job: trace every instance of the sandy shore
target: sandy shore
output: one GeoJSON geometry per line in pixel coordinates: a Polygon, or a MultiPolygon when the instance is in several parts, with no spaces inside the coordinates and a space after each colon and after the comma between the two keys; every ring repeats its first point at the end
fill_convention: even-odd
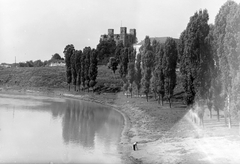
{"type": "Polygon", "coordinates": [[[52,90],[40,88],[27,88],[23,89],[15,88],[2,88],[0,92],[16,93],[14,92],[22,93],[26,92],[30,94],[54,96],[64,96],[110,105],[123,114],[125,121],[125,125],[122,134],[121,141],[119,145],[119,152],[122,156],[123,161],[128,164],[135,163],[147,163],[151,164],[160,163],[174,164],[178,163],[191,164],[195,163],[200,164],[208,164],[212,163],[221,164],[236,164],[240,163],[240,158],[239,154],[240,150],[240,140],[238,128],[238,124],[235,120],[233,123],[233,128],[229,129],[225,126],[223,117],[218,123],[215,115],[211,120],[208,116],[208,111],[205,112],[205,127],[201,127],[192,122],[184,105],[180,102],[176,102],[173,104],[173,108],[169,109],[168,103],[161,107],[153,98],[148,102],[143,98],[133,97],[135,98],[127,98],[123,93],[111,94],[105,94],[97,95],[89,93],[77,94],[73,92],[67,92],[66,90],[54,89],[52,90]],[[132,143],[136,142],[140,143],[138,145],[139,150],[135,151],[132,150],[132,143]]]}

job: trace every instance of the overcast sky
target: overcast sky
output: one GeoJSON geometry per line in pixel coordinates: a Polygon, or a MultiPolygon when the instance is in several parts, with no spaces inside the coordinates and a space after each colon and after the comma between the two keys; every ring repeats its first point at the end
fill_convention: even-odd
{"type": "MultiPolygon", "coordinates": [[[[207,9],[210,17],[209,23],[214,23],[214,19],[220,8],[227,0],[0,0],[0,62],[14,63],[15,55],[18,63],[29,60],[49,60],[54,53],[59,53],[63,58],[63,50],[67,44],[73,44],[76,49],[82,49],[86,46],[96,47],[99,42],[100,35],[107,33],[107,28],[113,28],[115,33],[120,33],[120,25],[127,27],[128,33],[130,28],[135,28],[137,32],[137,37],[139,41],[143,40],[146,35],[153,37],[164,37],[166,36],[178,38],[180,34],[186,27],[190,17],[200,9],[207,9]]],[[[240,0],[235,0],[238,4],[240,0]]]]}

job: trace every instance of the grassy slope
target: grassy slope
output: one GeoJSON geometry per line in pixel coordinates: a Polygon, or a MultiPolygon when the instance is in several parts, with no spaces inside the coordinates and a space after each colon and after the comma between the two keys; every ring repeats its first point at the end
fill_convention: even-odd
{"type": "MultiPolygon", "coordinates": [[[[39,87],[60,88],[67,88],[65,69],[65,67],[22,67],[18,68],[0,68],[0,85],[18,86],[23,87],[39,87]]],[[[116,75],[113,74],[112,71],[105,66],[99,66],[98,70],[97,85],[97,86],[116,87],[120,87],[121,85],[121,80],[117,71],[116,75]]]]}

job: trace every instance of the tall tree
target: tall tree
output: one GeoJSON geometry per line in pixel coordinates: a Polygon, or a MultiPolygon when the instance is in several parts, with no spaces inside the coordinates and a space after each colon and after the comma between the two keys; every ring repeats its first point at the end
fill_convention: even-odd
{"type": "Polygon", "coordinates": [[[186,29],[182,34],[180,38],[180,44],[179,48],[182,50],[179,50],[180,54],[180,60],[181,66],[180,70],[183,76],[183,83],[185,90],[186,95],[186,100],[188,104],[192,104],[194,102],[195,98],[200,99],[206,99],[206,95],[208,94],[210,86],[211,81],[209,75],[211,66],[213,62],[211,55],[208,51],[208,45],[205,40],[208,35],[209,31],[208,19],[209,19],[207,10],[201,10],[197,12],[191,17],[186,29]],[[184,45],[181,43],[184,42],[184,45]],[[184,50],[181,49],[184,48],[184,50]]]}
{"type": "Polygon", "coordinates": [[[177,52],[177,48],[175,40],[172,38],[167,38],[167,39],[164,46],[164,55],[163,60],[165,61],[163,64],[164,70],[163,68],[165,80],[164,84],[165,92],[167,98],[169,102],[170,107],[171,109],[171,100],[175,86],[176,86],[176,68],[178,56],[177,52]]]}
{"type": "Polygon", "coordinates": [[[144,66],[143,73],[143,77],[141,82],[143,87],[142,89],[145,94],[148,102],[148,95],[150,91],[150,81],[152,72],[153,58],[153,52],[150,50],[148,51],[144,54],[143,61],[142,61],[144,66]]]}
{"type": "MultiPolygon", "coordinates": [[[[90,85],[89,83],[90,87],[91,87],[93,88],[96,84],[97,83],[96,80],[98,72],[98,68],[97,66],[98,62],[97,57],[97,51],[94,49],[92,49],[90,59],[90,69],[89,73],[90,77],[90,85]]],[[[94,92],[94,89],[93,90],[94,92]]]]}
{"type": "Polygon", "coordinates": [[[126,81],[126,77],[128,70],[128,63],[129,61],[128,56],[129,52],[127,47],[126,46],[123,50],[122,48],[120,59],[120,68],[119,70],[120,76],[125,84],[126,81]]]}
{"type": "Polygon", "coordinates": [[[129,58],[128,69],[128,73],[126,78],[127,78],[129,85],[129,90],[131,94],[131,98],[132,96],[132,92],[133,88],[132,87],[135,77],[135,62],[136,52],[133,48],[129,48],[130,53],[129,58]]]}
{"type": "Polygon", "coordinates": [[[81,71],[81,76],[82,90],[86,89],[85,88],[85,83],[86,85],[85,81],[86,77],[85,79],[86,75],[86,68],[85,64],[86,54],[86,50],[85,53],[82,53],[81,60],[80,59],[81,71]]]}
{"type": "Polygon", "coordinates": [[[74,50],[73,52],[70,59],[71,64],[71,68],[72,80],[74,86],[74,90],[76,91],[77,77],[76,62],[76,55],[74,54],[76,54],[74,50]]]}
{"type": "Polygon", "coordinates": [[[77,76],[77,81],[78,91],[80,91],[81,81],[81,63],[82,51],[80,50],[76,51],[75,50],[75,54],[76,62],[75,60],[76,64],[76,68],[77,76]]]}
{"type": "Polygon", "coordinates": [[[225,112],[225,121],[227,117],[228,119],[228,125],[230,129],[231,127],[230,104],[230,97],[232,89],[232,82],[234,81],[233,76],[235,76],[237,71],[238,71],[238,58],[236,54],[237,47],[238,41],[237,34],[239,30],[239,16],[237,10],[238,6],[235,2],[231,1],[227,1],[221,8],[215,19],[215,25],[214,32],[216,39],[216,48],[217,54],[219,58],[219,64],[221,73],[222,89],[222,94],[224,98],[225,96],[226,102],[225,100],[226,107],[224,108],[225,112]],[[235,19],[236,21],[233,20],[235,19]]]}
{"type": "Polygon", "coordinates": [[[139,92],[141,88],[141,82],[142,76],[141,61],[141,54],[140,52],[137,56],[136,67],[135,74],[135,78],[134,82],[135,82],[137,89],[137,93],[139,97],[139,92]]]}
{"type": "Polygon", "coordinates": [[[64,50],[64,52],[63,52],[65,56],[66,70],[67,82],[69,86],[69,92],[70,90],[70,84],[72,81],[71,66],[71,57],[75,50],[73,45],[71,44],[69,45],[67,45],[64,50]]]}
{"type": "Polygon", "coordinates": [[[149,37],[150,36],[146,36],[144,40],[144,43],[142,47],[141,46],[142,59],[143,77],[141,81],[142,89],[145,94],[148,102],[148,95],[150,91],[150,81],[153,67],[154,59],[154,55],[152,51],[151,41],[149,37]]]}
{"type": "Polygon", "coordinates": [[[156,75],[155,73],[156,79],[156,91],[158,95],[158,103],[160,103],[160,96],[161,98],[161,104],[163,107],[163,102],[165,94],[164,86],[165,82],[164,71],[163,63],[164,59],[163,56],[164,58],[164,44],[160,44],[158,45],[157,56],[156,54],[157,58],[156,59],[157,63],[155,69],[156,75]]]}
{"type": "Polygon", "coordinates": [[[85,57],[84,64],[85,69],[84,67],[85,74],[84,72],[85,78],[85,83],[87,86],[89,92],[90,82],[90,76],[89,72],[90,68],[90,63],[91,49],[90,47],[86,47],[83,49],[83,53],[85,57]]]}

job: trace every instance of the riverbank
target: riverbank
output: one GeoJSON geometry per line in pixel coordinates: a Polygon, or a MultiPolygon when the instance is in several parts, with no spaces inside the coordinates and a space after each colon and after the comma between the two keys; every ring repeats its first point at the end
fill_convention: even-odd
{"type": "Polygon", "coordinates": [[[185,163],[189,164],[194,163],[204,164],[213,163],[232,164],[239,163],[240,159],[238,154],[240,150],[239,146],[240,140],[238,133],[238,129],[237,122],[233,122],[233,129],[228,129],[224,124],[224,120],[222,117],[219,123],[214,115],[213,119],[208,118],[208,112],[205,113],[205,128],[198,126],[191,121],[188,112],[180,102],[176,102],[173,104],[173,108],[170,109],[166,103],[163,107],[158,105],[156,101],[152,99],[148,102],[143,98],[133,97],[135,98],[128,98],[122,93],[105,93],[101,94],[83,93],[79,94],[74,92],[69,92],[64,89],[32,88],[26,88],[10,87],[1,89],[2,92],[14,93],[18,92],[22,93],[26,92],[30,94],[54,96],[63,96],[97,102],[112,106],[123,114],[125,119],[125,126],[123,131],[119,148],[119,152],[122,156],[124,163],[167,163],[171,164],[180,163],[185,163]],[[138,145],[139,150],[135,151],[132,150],[132,143],[136,142],[140,143],[138,145]]]}
{"type": "Polygon", "coordinates": [[[213,110],[213,118],[209,118],[209,111],[205,111],[204,121],[205,125],[204,128],[192,122],[189,112],[181,102],[173,102],[173,108],[169,108],[168,104],[161,106],[152,98],[148,103],[145,98],[140,98],[136,97],[132,98],[128,98],[122,93],[110,94],[94,95],[93,97],[97,100],[113,106],[126,115],[127,121],[127,129],[123,134],[121,145],[121,149],[123,156],[127,157],[126,163],[147,163],[151,164],[156,163],[163,163],[174,164],[178,163],[191,164],[208,164],[212,163],[221,164],[237,164],[240,162],[240,158],[238,154],[240,150],[239,146],[240,140],[237,121],[233,119],[233,125],[232,129],[228,129],[224,122],[223,113],[221,113],[221,118],[219,123],[217,120],[216,114],[213,110]],[[132,150],[132,143],[137,142],[139,150],[135,151],[132,150]]]}

